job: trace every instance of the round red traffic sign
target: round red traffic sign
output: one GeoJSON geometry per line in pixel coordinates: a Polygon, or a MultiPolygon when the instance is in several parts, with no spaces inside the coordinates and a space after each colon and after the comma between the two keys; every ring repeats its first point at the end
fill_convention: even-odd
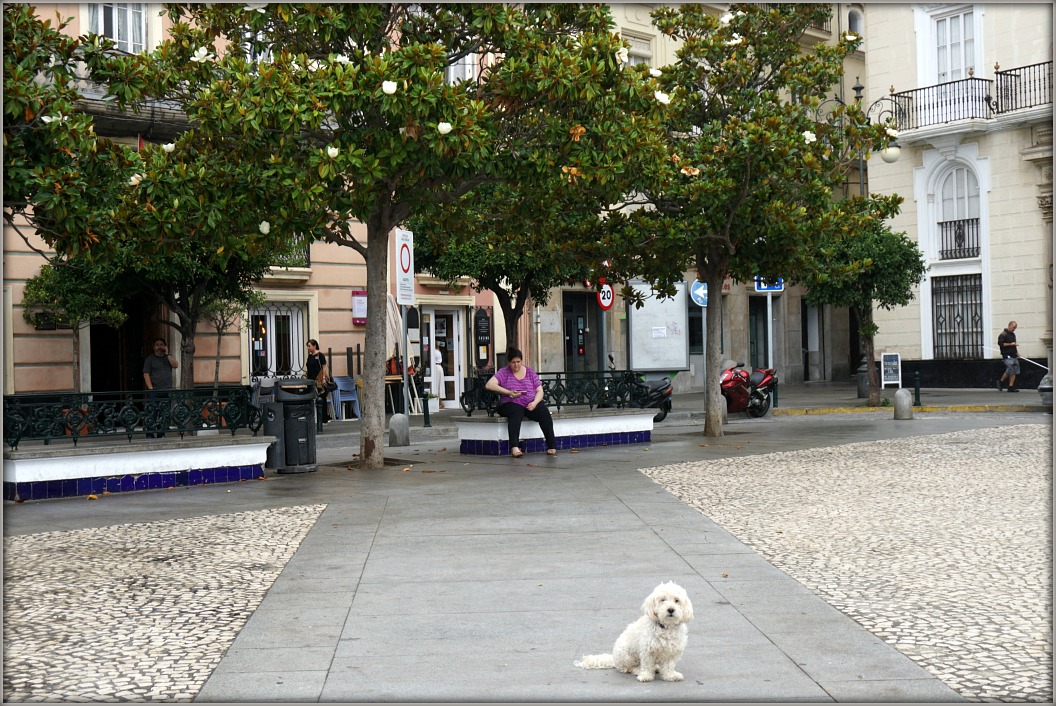
{"type": "Polygon", "coordinates": [[[614,291],[611,285],[607,284],[603,284],[597,294],[597,298],[599,306],[603,311],[608,311],[613,306],[614,300],[614,291]]]}
{"type": "Polygon", "coordinates": [[[406,243],[402,243],[400,248],[399,255],[399,264],[403,273],[409,273],[411,266],[411,252],[409,247],[406,243]]]}

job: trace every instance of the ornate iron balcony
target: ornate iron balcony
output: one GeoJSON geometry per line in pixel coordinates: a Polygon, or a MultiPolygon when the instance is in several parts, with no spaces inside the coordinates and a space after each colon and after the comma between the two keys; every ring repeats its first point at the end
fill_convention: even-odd
{"type": "Polygon", "coordinates": [[[162,433],[177,433],[182,437],[191,431],[229,429],[233,435],[241,428],[248,428],[255,436],[262,424],[261,410],[250,404],[250,390],[243,386],[223,386],[214,391],[212,387],[189,390],[169,390],[166,397],[148,399],[147,392],[37,393],[4,396],[4,442],[14,449],[24,440],[40,440],[47,444],[56,439],[70,439],[75,446],[81,438],[126,436],[131,443],[133,436],[162,433]]]}

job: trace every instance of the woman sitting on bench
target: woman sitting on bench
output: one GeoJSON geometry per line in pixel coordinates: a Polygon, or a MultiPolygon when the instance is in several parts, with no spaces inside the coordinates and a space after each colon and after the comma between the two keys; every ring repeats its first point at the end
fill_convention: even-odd
{"type": "Polygon", "coordinates": [[[485,388],[502,396],[497,410],[500,415],[508,419],[508,433],[511,455],[515,458],[522,456],[520,433],[522,419],[526,417],[538,423],[544,434],[549,455],[556,455],[556,443],[552,417],[547,407],[542,402],[544,394],[542,384],[536,372],[523,364],[523,356],[520,350],[511,347],[507,352],[507,365],[499,370],[487,383],[485,388]]]}

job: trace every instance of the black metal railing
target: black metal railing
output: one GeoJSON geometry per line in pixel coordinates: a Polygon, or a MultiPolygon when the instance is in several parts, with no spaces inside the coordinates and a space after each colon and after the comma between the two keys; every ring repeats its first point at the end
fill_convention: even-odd
{"type": "Polygon", "coordinates": [[[973,77],[892,94],[891,98],[899,108],[894,111],[895,127],[901,131],[969,119],[990,119],[997,115],[1031,108],[1052,103],[1053,62],[1050,61],[1002,71],[996,71],[994,80],[973,77]]]}
{"type": "Polygon", "coordinates": [[[996,113],[1002,113],[1031,108],[1052,103],[1053,61],[1002,71],[995,71],[993,99],[996,113]]]}
{"type": "Polygon", "coordinates": [[[984,79],[970,78],[893,94],[892,98],[900,108],[896,113],[896,129],[905,130],[969,119],[989,119],[994,115],[991,105],[992,81],[984,79]]]}
{"type": "MultiPolygon", "coordinates": [[[[573,372],[543,372],[539,374],[544,393],[543,401],[547,406],[558,410],[567,406],[613,407],[637,406],[638,400],[650,391],[648,387],[640,381],[640,374],[629,370],[616,370],[603,372],[595,371],[573,372]]],[[[492,374],[474,376],[465,380],[465,391],[460,399],[461,405],[468,415],[478,410],[486,411],[490,416],[494,414],[500,396],[484,388],[492,374]]]]}
{"type": "Polygon", "coordinates": [[[227,429],[234,435],[240,428],[248,428],[255,436],[262,424],[261,410],[250,403],[250,389],[244,386],[221,386],[214,391],[213,387],[190,390],[170,390],[162,397],[148,397],[148,392],[34,393],[4,396],[4,442],[14,450],[21,441],[35,440],[50,444],[52,440],[71,440],[75,446],[81,438],[127,436],[130,442],[136,435],[155,435],[161,433],[177,433],[181,436],[194,431],[227,429]]]}
{"type": "Polygon", "coordinates": [[[940,260],[947,260],[979,257],[980,252],[979,218],[975,218],[939,222],[940,242],[940,260]]]}

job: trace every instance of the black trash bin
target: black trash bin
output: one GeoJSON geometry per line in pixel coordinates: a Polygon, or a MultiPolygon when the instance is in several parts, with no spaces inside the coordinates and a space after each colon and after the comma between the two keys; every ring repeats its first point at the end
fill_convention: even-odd
{"type": "Polygon", "coordinates": [[[275,382],[275,401],[282,405],[282,433],[285,467],[276,470],[280,473],[294,473],[313,472],[317,470],[316,451],[316,439],[314,413],[316,390],[314,381],[303,379],[289,379],[275,382]]]}

